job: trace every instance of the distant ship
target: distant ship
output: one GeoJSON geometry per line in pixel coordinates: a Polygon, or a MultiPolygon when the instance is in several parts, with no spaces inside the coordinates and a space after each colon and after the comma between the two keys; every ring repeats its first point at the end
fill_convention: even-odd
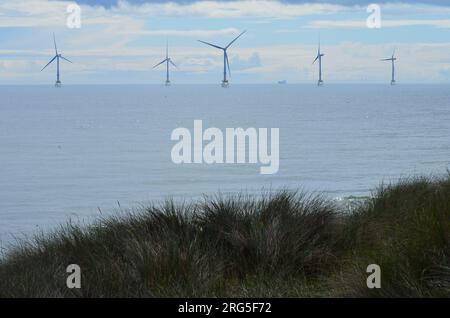
{"type": "Polygon", "coordinates": [[[286,85],[287,84],[287,80],[280,80],[282,81],[278,81],[278,84],[282,85],[286,85]]]}

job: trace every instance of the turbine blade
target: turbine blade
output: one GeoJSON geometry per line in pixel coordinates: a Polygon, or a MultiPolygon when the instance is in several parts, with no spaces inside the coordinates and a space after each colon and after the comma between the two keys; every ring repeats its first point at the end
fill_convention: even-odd
{"type": "Polygon", "coordinates": [[[198,40],[200,42],[213,47],[219,49],[223,50],[226,49],[218,46],[204,41],[198,40]]]}
{"type": "Polygon", "coordinates": [[[166,59],[154,66],[153,69],[166,62],[167,62],[168,59],[166,57],[166,59]]]}
{"type": "Polygon", "coordinates": [[[312,64],[313,64],[319,59],[319,55],[317,55],[317,56],[313,62],[312,64]]]}
{"type": "Polygon", "coordinates": [[[226,60],[227,67],[228,69],[229,75],[231,78],[231,70],[229,61],[228,56],[229,55],[225,52],[226,60]]]}
{"type": "Polygon", "coordinates": [[[321,54],[321,36],[319,32],[318,43],[318,56],[322,55],[321,54]]]}
{"type": "Polygon", "coordinates": [[[243,32],[232,41],[224,48],[227,49],[238,39],[244,34],[248,31],[244,30],[243,32]]]}
{"type": "Polygon", "coordinates": [[[167,39],[166,46],[166,59],[168,59],[169,55],[168,57],[169,53],[169,46],[168,41],[167,39]]]}
{"type": "Polygon", "coordinates": [[[58,52],[56,42],[55,34],[53,32],[54,44],[56,55],[58,55],[58,52]]]}
{"type": "Polygon", "coordinates": [[[74,63],[73,62],[66,58],[62,56],[59,57],[66,61],[70,63],[74,63]]]}
{"type": "Polygon", "coordinates": [[[57,57],[58,56],[54,56],[52,60],[41,70],[41,72],[51,64],[57,57]]]}
{"type": "Polygon", "coordinates": [[[170,58],[169,61],[172,65],[178,69],[178,66],[173,62],[172,61],[170,58]]]}

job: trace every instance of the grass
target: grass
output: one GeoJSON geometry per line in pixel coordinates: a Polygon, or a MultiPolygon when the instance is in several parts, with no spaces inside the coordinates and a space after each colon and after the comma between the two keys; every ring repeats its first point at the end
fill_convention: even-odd
{"type": "Polygon", "coordinates": [[[170,200],[158,206],[151,206],[137,213],[108,218],[86,227],[69,223],[51,234],[38,236],[11,249],[0,259],[0,297],[450,297],[450,174],[447,178],[433,179],[420,178],[404,180],[396,184],[381,186],[367,202],[348,210],[325,198],[288,191],[264,194],[257,198],[249,196],[215,196],[190,204],[177,204],[170,200]],[[82,289],[71,289],[66,288],[66,266],[74,263],[80,265],[82,272],[82,289]],[[368,289],[366,267],[370,264],[378,264],[381,268],[381,289],[368,289]]]}

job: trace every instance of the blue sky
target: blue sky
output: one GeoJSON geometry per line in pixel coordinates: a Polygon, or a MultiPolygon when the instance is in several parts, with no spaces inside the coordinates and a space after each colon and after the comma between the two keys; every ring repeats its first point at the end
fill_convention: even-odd
{"type": "Polygon", "coordinates": [[[164,79],[164,70],[151,68],[164,58],[166,39],[170,42],[171,56],[180,68],[172,72],[172,81],[178,83],[216,83],[220,81],[222,64],[221,52],[197,42],[198,38],[223,46],[244,29],[248,31],[229,51],[234,83],[273,83],[284,78],[292,83],[313,83],[317,76],[317,66],[312,64],[316,53],[319,33],[324,53],[324,78],[329,83],[363,82],[373,83],[390,82],[390,66],[378,60],[390,56],[395,47],[398,59],[398,81],[406,83],[450,83],[450,0],[414,1],[379,1],[382,17],[380,29],[369,29],[366,25],[368,4],[375,1],[339,0],[309,1],[283,0],[183,1],[103,0],[77,0],[82,9],[80,30],[66,27],[67,5],[75,1],[49,0],[2,0],[0,4],[0,84],[46,84],[54,81],[56,67],[52,66],[41,73],[41,69],[51,58],[53,53],[52,32],[56,34],[59,50],[75,64],[62,63],[62,79],[65,84],[162,83],[164,79]]]}

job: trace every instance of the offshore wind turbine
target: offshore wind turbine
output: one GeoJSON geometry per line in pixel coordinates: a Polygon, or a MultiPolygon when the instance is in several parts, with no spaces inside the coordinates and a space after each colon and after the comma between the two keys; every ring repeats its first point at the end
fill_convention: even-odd
{"type": "Polygon", "coordinates": [[[179,67],[177,67],[169,56],[169,46],[167,41],[166,46],[166,59],[162,61],[153,67],[153,69],[154,69],[164,63],[166,63],[166,80],[165,85],[167,86],[171,86],[169,70],[170,69],[169,64],[171,64],[177,68],[179,67]]]}
{"type": "Polygon", "coordinates": [[[221,47],[204,41],[199,40],[199,42],[200,42],[218,49],[222,50],[224,53],[224,65],[222,87],[226,88],[229,86],[229,82],[227,76],[227,68],[228,70],[229,75],[231,78],[231,71],[227,52],[228,48],[239,38],[245,33],[246,33],[246,30],[245,30],[225,47],[221,47]]]}
{"type": "Polygon", "coordinates": [[[55,35],[53,33],[55,52],[55,56],[50,61],[41,71],[41,72],[46,68],[54,61],[56,60],[57,62],[57,76],[55,84],[55,87],[59,88],[60,86],[61,88],[60,73],[60,59],[62,59],[68,62],[72,63],[72,62],[58,53],[58,51],[56,43],[55,35]]]}
{"type": "Polygon", "coordinates": [[[316,57],[314,61],[313,60],[313,65],[318,59],[319,63],[319,75],[318,86],[322,86],[323,85],[322,72],[322,57],[325,55],[321,53],[321,45],[320,40],[319,38],[318,52],[316,57]]]}
{"type": "Polygon", "coordinates": [[[383,59],[380,61],[391,61],[392,65],[392,72],[391,85],[395,85],[396,84],[395,75],[395,61],[398,59],[395,56],[395,48],[391,57],[392,58],[383,59]]]}

